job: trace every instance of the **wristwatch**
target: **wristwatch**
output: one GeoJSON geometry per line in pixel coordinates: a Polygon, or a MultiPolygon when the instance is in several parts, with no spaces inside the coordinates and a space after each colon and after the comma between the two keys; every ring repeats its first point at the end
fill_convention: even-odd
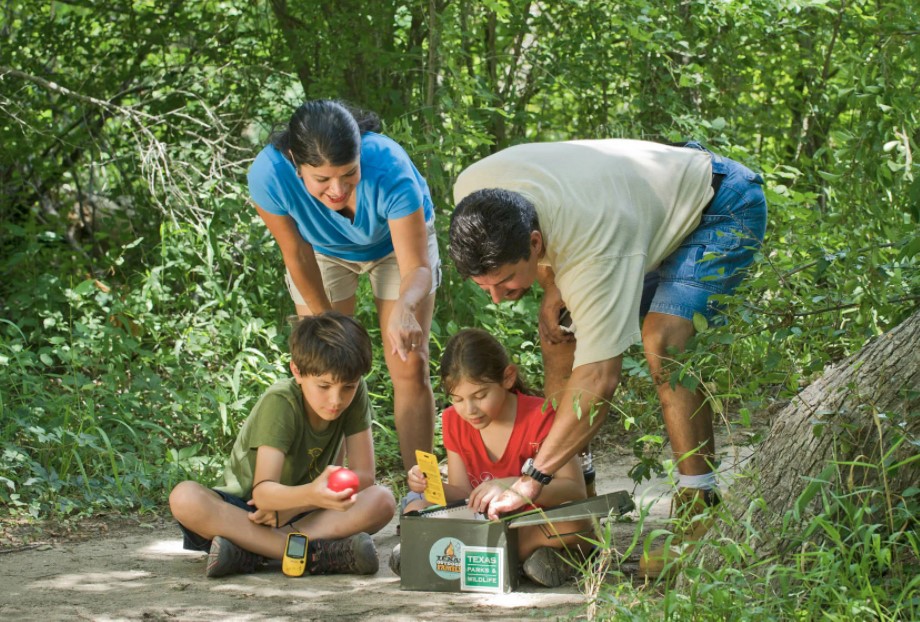
{"type": "Polygon", "coordinates": [[[553,480],[553,475],[546,474],[538,470],[534,466],[534,461],[532,458],[528,458],[523,465],[521,472],[521,474],[530,477],[542,485],[547,485],[553,480]]]}

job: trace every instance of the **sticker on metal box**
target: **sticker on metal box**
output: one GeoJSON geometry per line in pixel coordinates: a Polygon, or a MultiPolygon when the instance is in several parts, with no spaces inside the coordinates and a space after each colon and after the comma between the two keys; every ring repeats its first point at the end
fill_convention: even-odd
{"type": "Polygon", "coordinates": [[[504,560],[505,548],[467,546],[462,551],[461,586],[461,591],[488,592],[502,593],[504,584],[504,560]]]}
{"type": "Polygon", "coordinates": [[[440,577],[447,580],[456,580],[460,578],[461,574],[462,557],[464,549],[463,543],[456,538],[446,537],[437,540],[432,545],[429,552],[429,560],[432,570],[440,577]]]}

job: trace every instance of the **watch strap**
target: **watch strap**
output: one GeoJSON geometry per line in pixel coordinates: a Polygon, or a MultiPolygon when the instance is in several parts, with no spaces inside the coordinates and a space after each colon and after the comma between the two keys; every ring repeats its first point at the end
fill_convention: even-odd
{"type": "Polygon", "coordinates": [[[528,459],[524,464],[522,470],[522,474],[530,477],[542,485],[547,485],[552,481],[553,476],[540,471],[533,465],[533,459],[528,459]]]}

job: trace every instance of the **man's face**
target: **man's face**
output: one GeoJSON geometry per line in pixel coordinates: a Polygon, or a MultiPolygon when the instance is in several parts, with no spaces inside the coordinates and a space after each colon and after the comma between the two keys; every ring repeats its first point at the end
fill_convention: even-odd
{"type": "Polygon", "coordinates": [[[543,239],[540,231],[532,231],[530,241],[530,254],[528,258],[514,263],[505,264],[487,274],[470,277],[473,281],[488,293],[494,303],[498,303],[504,300],[519,300],[528,292],[536,279],[538,262],[543,253],[543,239]]]}
{"type": "Polygon", "coordinates": [[[510,264],[505,264],[488,274],[470,277],[473,281],[488,293],[494,303],[498,303],[504,300],[519,300],[528,292],[536,277],[537,259],[533,252],[531,258],[510,264]]]}

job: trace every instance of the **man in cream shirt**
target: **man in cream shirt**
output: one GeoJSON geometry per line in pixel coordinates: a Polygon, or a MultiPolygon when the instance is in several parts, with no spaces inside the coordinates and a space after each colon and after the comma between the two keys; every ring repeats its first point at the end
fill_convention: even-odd
{"type": "MultiPolygon", "coordinates": [[[[450,224],[450,255],[461,275],[471,278],[496,301],[520,299],[537,280],[543,289],[539,325],[546,377],[544,389],[558,409],[554,425],[535,461],[524,466],[521,478],[489,507],[492,517],[537,499],[545,482],[598,432],[620,378],[623,351],[641,340],[662,406],[663,417],[680,475],[676,497],[678,512],[685,519],[717,503],[712,414],[701,393],[670,385],[669,348],[684,349],[693,332],[694,313],[717,322],[719,309],[709,296],[733,292],[763,239],[767,214],[761,177],[740,164],[707,151],[696,142],[673,147],[645,141],[610,139],[524,144],[508,148],[474,163],[460,174],[453,190],[457,205],[450,224]],[[569,309],[574,334],[559,326],[560,312],[569,309]]],[[[648,576],[658,576],[675,555],[663,548],[642,558],[640,566],[648,576]]],[[[689,541],[703,535],[698,521],[682,535],[689,541]]]]}

